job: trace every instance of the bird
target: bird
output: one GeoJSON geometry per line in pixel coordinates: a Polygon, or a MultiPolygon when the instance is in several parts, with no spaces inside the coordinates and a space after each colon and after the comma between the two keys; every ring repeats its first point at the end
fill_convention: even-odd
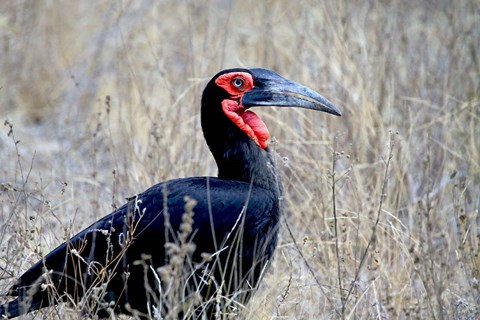
{"type": "Polygon", "coordinates": [[[272,70],[260,68],[235,68],[220,71],[207,83],[201,98],[201,125],[205,140],[218,168],[217,176],[190,177],[170,180],[156,184],[145,191],[127,199],[124,205],[90,225],[46,255],[19,277],[4,296],[11,300],[0,306],[0,318],[14,318],[27,313],[64,302],[79,304],[85,316],[111,317],[115,314],[127,314],[139,319],[166,318],[214,318],[229,312],[236,313],[251,298],[269,265],[276,246],[282,209],[283,189],[279,173],[275,165],[274,152],[267,147],[270,136],[266,123],[250,108],[257,107],[296,107],[310,109],[340,116],[341,112],[334,104],[312,89],[285,78],[272,70]]]}

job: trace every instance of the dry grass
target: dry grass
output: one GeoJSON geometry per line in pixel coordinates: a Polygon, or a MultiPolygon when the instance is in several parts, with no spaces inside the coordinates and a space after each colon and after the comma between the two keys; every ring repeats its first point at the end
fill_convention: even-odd
{"type": "MultiPolygon", "coordinates": [[[[475,319],[480,318],[480,216],[480,5],[477,0],[415,2],[395,0],[384,3],[377,1],[122,1],[44,1],[0,2],[0,120],[7,121],[0,134],[0,292],[4,292],[13,281],[35,261],[77,231],[124,202],[123,198],[162,180],[195,175],[215,175],[215,166],[200,132],[199,99],[207,79],[222,68],[238,66],[259,66],[273,69],[324,94],[339,106],[345,116],[337,118],[304,110],[258,110],[275,138],[290,210],[284,218],[281,242],[268,276],[246,311],[247,318],[264,319],[374,318],[475,319]]],[[[77,317],[69,308],[62,306],[42,312],[44,318],[77,317]]]]}

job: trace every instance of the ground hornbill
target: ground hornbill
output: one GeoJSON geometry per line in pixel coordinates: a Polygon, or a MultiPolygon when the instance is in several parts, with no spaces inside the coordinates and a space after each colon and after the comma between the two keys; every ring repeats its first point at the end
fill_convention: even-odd
{"type": "Polygon", "coordinates": [[[269,69],[227,69],[215,75],[205,88],[201,103],[201,122],[205,138],[218,166],[218,177],[195,177],[172,180],[160,183],[133,197],[122,207],[101,219],[56,248],[23,274],[6,294],[17,298],[0,306],[0,317],[11,318],[64,301],[79,304],[84,316],[110,317],[115,313],[126,313],[142,319],[166,317],[175,318],[179,315],[186,318],[213,317],[237,312],[255,289],[275,249],[281,210],[282,186],[267,144],[269,133],[265,123],[248,108],[260,106],[299,107],[340,115],[339,110],[330,102],[314,91],[284,78],[269,69]]]}

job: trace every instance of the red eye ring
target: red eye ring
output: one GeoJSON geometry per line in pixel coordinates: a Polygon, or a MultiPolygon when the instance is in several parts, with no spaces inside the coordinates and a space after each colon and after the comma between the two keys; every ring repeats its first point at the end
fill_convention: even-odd
{"type": "Polygon", "coordinates": [[[250,73],[244,72],[232,72],[220,75],[215,81],[215,84],[222,88],[229,94],[233,97],[238,97],[247,91],[254,87],[254,81],[253,77],[250,73]]]}
{"type": "Polygon", "coordinates": [[[245,80],[243,78],[239,77],[236,77],[232,79],[232,82],[231,82],[234,87],[242,91],[245,90],[245,80]]]}

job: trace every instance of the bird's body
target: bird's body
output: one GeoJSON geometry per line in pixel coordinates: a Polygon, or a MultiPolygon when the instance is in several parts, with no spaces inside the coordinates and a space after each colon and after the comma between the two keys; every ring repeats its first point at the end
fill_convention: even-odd
{"type": "Polygon", "coordinates": [[[112,312],[134,314],[142,318],[175,314],[194,317],[204,314],[209,317],[231,301],[246,302],[257,284],[274,251],[276,245],[283,190],[271,155],[266,144],[268,132],[264,123],[247,108],[258,105],[297,106],[325,111],[339,115],[338,110],[326,100],[314,92],[264,69],[231,69],[219,73],[208,83],[202,98],[202,126],[207,143],[217,163],[219,171],[218,177],[196,177],[172,180],[160,183],[130,199],[127,204],[96,222],[59,246],[23,274],[8,293],[16,299],[0,307],[0,316],[13,317],[64,301],[79,303],[89,312],[104,317],[112,312]],[[307,96],[310,100],[299,100],[292,95],[292,91],[281,92],[280,88],[295,89],[293,94],[307,96]],[[172,304],[171,296],[177,300],[172,304]]]}
{"type": "MultiPolygon", "coordinates": [[[[200,250],[195,250],[183,267],[193,273],[194,267],[189,267],[188,263],[201,263],[203,253],[219,255],[200,266],[202,272],[208,267],[208,275],[215,273],[229,275],[229,271],[221,268],[230,268],[237,255],[242,256],[243,272],[238,274],[239,279],[230,279],[222,275],[225,293],[242,283],[246,284],[245,291],[254,288],[264,265],[270,257],[275,247],[279,208],[278,198],[274,192],[243,182],[207,177],[197,177],[173,180],[158,184],[131,199],[127,204],[93,224],[54,250],[20,277],[11,293],[21,296],[29,296],[28,289],[48,270],[62,270],[47,275],[55,286],[33,294],[30,301],[44,304],[32,304],[32,310],[51,304],[50,300],[56,300],[55,292],[68,293],[76,302],[89,294],[97,300],[88,302],[96,313],[107,315],[108,309],[123,312],[130,312],[124,308],[127,301],[131,309],[148,315],[147,300],[154,307],[160,307],[160,291],[153,280],[151,293],[144,289],[145,279],[154,279],[152,271],[168,263],[173,256],[168,256],[164,247],[165,243],[178,244],[176,231],[180,229],[188,199],[196,199],[196,204],[192,209],[194,215],[188,240],[198,245],[200,250]],[[88,292],[98,285],[99,280],[107,285],[101,293],[88,292]],[[241,248],[235,241],[240,227],[244,233],[241,248]],[[254,255],[256,251],[264,253],[260,259],[254,255]],[[224,265],[218,268],[214,263],[221,260],[224,265]],[[169,224],[165,224],[166,211],[168,211],[169,224]],[[72,270],[66,278],[64,270],[72,270]],[[144,272],[145,265],[151,266],[144,272]],[[251,269],[256,264],[257,268],[251,269]]],[[[186,298],[194,294],[197,289],[201,292],[216,290],[194,278],[197,283],[189,283],[184,293],[186,298]]],[[[15,316],[18,306],[14,304],[8,311],[15,316]]]]}

